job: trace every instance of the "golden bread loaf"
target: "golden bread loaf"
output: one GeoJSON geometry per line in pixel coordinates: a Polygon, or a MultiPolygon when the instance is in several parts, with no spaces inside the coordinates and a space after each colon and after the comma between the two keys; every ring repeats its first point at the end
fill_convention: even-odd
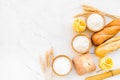
{"type": "Polygon", "coordinates": [[[114,20],[105,26],[104,29],[101,30],[97,32],[92,35],[92,41],[95,45],[99,45],[103,43],[105,41],[111,38],[116,34],[119,32],[120,28],[120,19],[116,19],[118,20],[114,20]]]}
{"type": "Polygon", "coordinates": [[[100,57],[103,57],[108,53],[118,49],[119,47],[120,49],[120,36],[115,36],[117,37],[114,37],[108,40],[102,44],[97,47],[96,46],[95,53],[96,55],[100,57]]]}

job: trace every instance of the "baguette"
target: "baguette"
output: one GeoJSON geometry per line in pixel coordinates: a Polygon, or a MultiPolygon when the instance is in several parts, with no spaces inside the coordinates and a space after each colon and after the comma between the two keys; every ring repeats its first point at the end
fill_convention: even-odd
{"type": "Polygon", "coordinates": [[[120,28],[120,19],[116,19],[118,20],[114,20],[105,26],[104,29],[101,30],[97,32],[92,35],[92,41],[94,44],[95,45],[99,45],[106,41],[107,40],[111,38],[116,34],[119,32],[120,28]]]}
{"type": "Polygon", "coordinates": [[[95,53],[96,55],[100,57],[103,57],[108,53],[118,49],[119,47],[120,49],[120,36],[115,36],[117,37],[114,37],[102,44],[97,47],[96,46],[95,53]]]}

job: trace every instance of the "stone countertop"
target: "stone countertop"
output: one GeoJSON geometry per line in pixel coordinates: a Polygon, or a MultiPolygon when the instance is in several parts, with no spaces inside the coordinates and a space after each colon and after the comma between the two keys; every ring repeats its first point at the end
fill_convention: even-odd
{"type": "MultiPolygon", "coordinates": [[[[118,0],[109,0],[111,1],[105,0],[104,1],[98,0],[0,0],[0,80],[45,80],[45,77],[41,70],[39,62],[39,55],[44,56],[45,52],[51,47],[53,47],[55,54],[56,55],[63,54],[68,55],[71,59],[75,55],[74,51],[72,51],[70,43],[72,38],[76,33],[72,30],[73,15],[74,15],[82,11],[81,9],[81,5],[84,4],[88,4],[96,7],[104,11],[115,14],[120,15],[120,7],[119,5],[120,1],[118,0]]],[[[53,75],[51,79],[49,77],[49,80],[83,80],[88,76],[90,76],[96,74],[96,71],[82,76],[77,75],[74,69],[74,67],[72,71],[69,75],[62,77],[60,77],[53,75]]],[[[120,50],[117,50],[108,55],[113,58],[114,62],[114,66],[113,69],[120,68],[120,50]]],[[[107,80],[120,80],[120,75],[105,79],[107,80]]],[[[97,66],[97,59],[93,53],[94,61],[97,66]]],[[[96,69],[99,70],[99,68],[96,69]]]]}

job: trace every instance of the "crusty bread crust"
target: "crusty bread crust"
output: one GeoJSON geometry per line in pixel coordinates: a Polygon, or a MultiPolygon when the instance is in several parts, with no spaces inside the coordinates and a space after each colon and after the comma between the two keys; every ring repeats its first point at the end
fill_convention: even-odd
{"type": "Polygon", "coordinates": [[[106,41],[107,40],[111,38],[116,34],[119,32],[120,28],[120,19],[116,19],[118,20],[114,20],[105,26],[103,30],[102,28],[102,30],[97,32],[92,35],[92,41],[94,44],[95,45],[99,45],[106,41]]]}
{"type": "Polygon", "coordinates": [[[97,47],[96,46],[95,52],[96,56],[103,57],[110,52],[118,49],[119,47],[120,49],[120,36],[115,36],[117,37],[114,37],[108,40],[102,44],[97,47]]]}

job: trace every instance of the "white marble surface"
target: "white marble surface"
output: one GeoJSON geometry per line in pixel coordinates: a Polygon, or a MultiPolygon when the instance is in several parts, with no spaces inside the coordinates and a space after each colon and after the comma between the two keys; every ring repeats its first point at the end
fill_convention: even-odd
{"type": "MultiPolygon", "coordinates": [[[[38,58],[40,55],[44,55],[44,54],[52,45],[53,49],[54,47],[55,55],[61,54],[59,53],[64,53],[70,57],[71,58],[75,55],[70,46],[70,43],[71,39],[75,33],[72,30],[72,26],[71,26],[73,19],[73,15],[79,12],[81,12],[81,4],[89,4],[94,6],[104,11],[111,13],[120,15],[120,4],[119,6],[120,1],[118,0],[89,0],[0,0],[0,80],[44,80],[44,77],[42,71],[41,71],[39,62],[38,58]]],[[[83,76],[78,76],[75,71],[74,68],[71,73],[68,75],[64,77],[60,77],[52,76],[54,77],[48,80],[84,80],[85,77],[95,74],[97,72],[90,73],[83,76]]],[[[109,55],[113,58],[113,59],[115,63],[114,69],[119,68],[120,66],[120,50],[116,51],[109,55]]],[[[107,80],[120,80],[120,75],[114,77],[106,79],[107,80]]],[[[97,65],[97,60],[95,56],[94,61],[97,65]]]]}

